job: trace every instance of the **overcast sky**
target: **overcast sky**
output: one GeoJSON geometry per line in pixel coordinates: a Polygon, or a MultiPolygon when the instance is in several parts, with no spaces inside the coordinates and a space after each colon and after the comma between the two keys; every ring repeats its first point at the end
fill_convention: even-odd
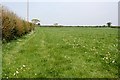
{"type": "MultiPolygon", "coordinates": [[[[58,2],[54,0],[49,0],[47,3],[47,0],[41,0],[37,1],[34,0],[34,2],[31,0],[29,4],[29,20],[33,19],[31,18],[36,18],[40,19],[42,25],[58,23],[62,25],[103,25],[110,21],[114,25],[118,25],[118,2],[114,0],[109,0],[100,1],[102,0],[90,1],[92,2],[85,0],[83,3],[83,0],[70,0],[66,0],[59,2],[58,2]]],[[[6,2],[10,0],[5,1],[1,3],[6,6],[11,10],[16,13],[16,14],[24,19],[26,19],[26,5],[27,7],[25,0],[22,2],[22,0],[21,1],[21,2],[6,2]]]]}

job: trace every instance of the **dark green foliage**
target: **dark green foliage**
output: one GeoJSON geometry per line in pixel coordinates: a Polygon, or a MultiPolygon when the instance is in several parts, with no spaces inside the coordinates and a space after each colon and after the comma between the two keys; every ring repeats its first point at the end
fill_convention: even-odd
{"type": "Polygon", "coordinates": [[[111,27],[111,24],[113,23],[109,22],[107,23],[108,27],[111,27]]]}

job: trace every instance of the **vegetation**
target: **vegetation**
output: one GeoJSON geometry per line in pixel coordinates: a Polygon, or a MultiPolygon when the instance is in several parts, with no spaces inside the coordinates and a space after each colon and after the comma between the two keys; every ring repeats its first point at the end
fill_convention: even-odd
{"type": "Polygon", "coordinates": [[[4,53],[0,53],[0,59],[2,59],[0,66],[0,75],[1,73],[3,78],[118,78],[118,67],[120,67],[120,63],[118,59],[118,33],[116,28],[119,28],[115,26],[114,27],[110,25],[113,23],[109,22],[106,24],[109,26],[102,25],[104,26],[66,26],[58,25],[58,22],[53,25],[45,28],[44,26],[42,27],[36,27],[36,29],[34,24],[38,23],[39,26],[40,24],[40,20],[36,19],[32,19],[32,23],[26,21],[17,16],[16,14],[6,8],[2,6],[0,6],[0,11],[3,13],[0,13],[0,19],[2,23],[0,25],[0,30],[2,37],[2,41],[0,40],[0,45],[1,43],[0,50],[4,53]],[[1,41],[5,42],[3,45],[1,41]],[[110,27],[112,28],[107,28],[110,27]]]}
{"type": "Polygon", "coordinates": [[[2,31],[2,37],[3,43],[5,41],[10,42],[8,41],[18,38],[16,37],[20,37],[26,34],[27,33],[31,32],[34,28],[35,27],[31,24],[33,23],[28,22],[24,20],[23,20],[14,13],[6,8],[2,6],[1,5],[0,10],[2,10],[2,17],[1,16],[0,18],[2,18],[2,26],[1,25],[2,29],[1,27],[2,31]]]}
{"type": "Polygon", "coordinates": [[[118,48],[117,50],[118,42],[118,34],[117,29],[113,28],[91,28],[65,27],[59,28],[53,27],[36,27],[36,28],[35,32],[31,32],[31,33],[17,40],[14,40],[11,42],[3,44],[3,68],[2,77],[5,78],[54,78],[83,78],[117,78],[118,76],[118,67],[117,69],[118,63],[118,59],[117,61],[118,53],[118,48]]]}
{"type": "Polygon", "coordinates": [[[111,27],[111,24],[113,23],[109,22],[107,23],[108,27],[111,27]]]}
{"type": "MultiPolygon", "coordinates": [[[[33,23],[35,24],[39,22],[41,21],[38,19],[33,19],[31,20],[32,22],[33,23]]],[[[39,23],[39,24],[40,24],[41,23],[39,23]]]]}
{"type": "Polygon", "coordinates": [[[53,26],[59,26],[58,23],[54,23],[53,26]]]}
{"type": "Polygon", "coordinates": [[[44,25],[46,26],[42,25],[41,27],[73,27],[86,28],[120,28],[120,26],[113,26],[109,27],[104,25],[102,26],[70,26],[58,25],[44,25]]]}

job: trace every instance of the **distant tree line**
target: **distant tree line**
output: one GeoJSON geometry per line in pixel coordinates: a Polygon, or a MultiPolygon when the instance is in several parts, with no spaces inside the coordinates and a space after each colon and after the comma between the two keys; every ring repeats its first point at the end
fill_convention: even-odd
{"type": "Polygon", "coordinates": [[[55,24],[51,25],[46,26],[48,25],[44,26],[44,25],[40,27],[75,27],[88,28],[108,28],[106,27],[111,28],[120,28],[120,26],[114,26],[110,25],[113,23],[109,22],[108,21],[107,25],[99,26],[70,26],[58,25],[58,23],[53,23],[55,24]]]}
{"type": "Polygon", "coordinates": [[[120,26],[109,26],[111,27],[106,26],[102,25],[104,26],[59,26],[47,25],[43,26],[45,25],[41,25],[40,27],[74,27],[87,28],[120,28],[120,26]]]}

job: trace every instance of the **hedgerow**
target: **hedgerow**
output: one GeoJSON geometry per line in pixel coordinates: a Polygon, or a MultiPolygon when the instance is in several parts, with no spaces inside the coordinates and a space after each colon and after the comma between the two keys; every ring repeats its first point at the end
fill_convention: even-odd
{"type": "Polygon", "coordinates": [[[31,23],[24,20],[16,15],[16,14],[9,10],[5,7],[1,6],[0,8],[2,15],[1,19],[2,17],[2,38],[3,42],[6,41],[4,42],[8,42],[12,40],[22,36],[32,31],[33,29],[34,31],[34,25],[31,23]]]}

